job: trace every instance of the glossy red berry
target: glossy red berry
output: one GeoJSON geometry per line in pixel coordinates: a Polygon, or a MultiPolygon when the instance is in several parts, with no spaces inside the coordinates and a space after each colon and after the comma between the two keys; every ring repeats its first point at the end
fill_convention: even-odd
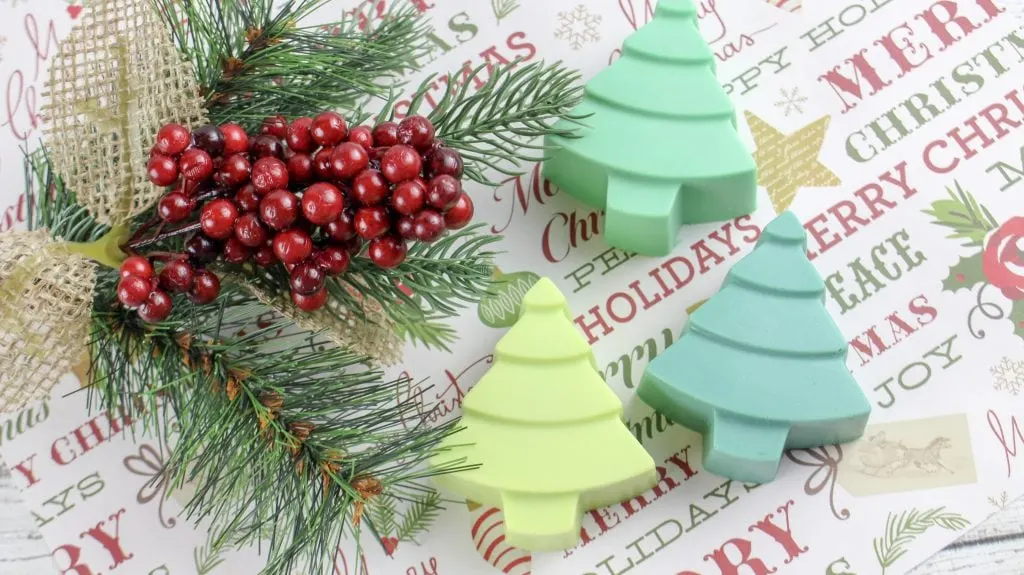
{"type": "Polygon", "coordinates": [[[343,247],[330,245],[318,251],[314,255],[314,261],[330,276],[334,276],[342,274],[346,271],[350,262],[350,255],[343,247]]]}
{"type": "Polygon", "coordinates": [[[287,165],[281,159],[270,157],[264,157],[256,161],[252,168],[251,181],[257,193],[265,194],[273,190],[287,188],[289,181],[287,165]]]}
{"type": "Polygon", "coordinates": [[[389,185],[387,181],[379,171],[372,169],[364,169],[355,175],[351,184],[351,198],[357,202],[366,205],[371,205],[379,203],[387,196],[389,189],[389,185]]]}
{"type": "Polygon", "coordinates": [[[376,238],[386,233],[390,226],[387,210],[382,206],[371,206],[358,209],[355,213],[354,218],[354,225],[357,235],[365,239],[371,239],[376,238]]]}
{"type": "Polygon", "coordinates": [[[291,299],[295,305],[304,311],[311,312],[321,308],[326,303],[327,295],[327,290],[325,288],[310,295],[305,295],[294,292],[291,293],[291,299]]]}
{"type": "Polygon", "coordinates": [[[391,204],[395,211],[404,215],[413,215],[420,211],[423,207],[426,201],[426,190],[423,184],[416,179],[404,181],[396,185],[392,193],[391,204]]]}
{"type": "Polygon", "coordinates": [[[296,229],[291,229],[278,233],[272,241],[275,256],[279,260],[286,265],[295,264],[309,257],[312,254],[313,244],[309,234],[302,230],[296,229]]]}
{"type": "Polygon", "coordinates": [[[452,206],[457,200],[462,191],[460,181],[449,175],[439,175],[430,180],[427,189],[427,202],[432,206],[440,210],[446,210],[452,206]]]}
{"type": "Polygon", "coordinates": [[[272,265],[277,261],[274,253],[272,247],[268,245],[257,247],[253,252],[253,260],[259,265],[263,267],[268,267],[272,265]]]}
{"type": "Polygon", "coordinates": [[[397,131],[399,143],[411,146],[419,151],[423,151],[428,149],[434,139],[435,131],[433,124],[426,118],[422,116],[416,115],[404,118],[399,124],[397,131]]]}
{"type": "Polygon", "coordinates": [[[160,274],[160,286],[169,292],[173,293],[186,292],[191,289],[194,279],[194,272],[192,267],[186,260],[173,260],[166,264],[160,274]]]}
{"type": "Polygon", "coordinates": [[[405,260],[407,253],[407,247],[405,241],[393,235],[387,235],[373,239],[370,243],[368,250],[368,255],[371,261],[379,267],[387,269],[395,267],[399,265],[405,260]]]}
{"type": "Polygon", "coordinates": [[[214,125],[205,125],[195,129],[192,133],[192,145],[197,148],[204,150],[214,158],[223,154],[225,145],[224,136],[218,127],[214,125]]]}
{"type": "Polygon", "coordinates": [[[255,248],[265,244],[268,238],[268,234],[266,229],[255,213],[247,213],[236,220],[234,228],[234,236],[244,245],[251,248],[255,248]]]}
{"type": "Polygon", "coordinates": [[[154,276],[154,271],[150,262],[147,258],[140,256],[130,256],[123,261],[119,269],[122,278],[130,275],[139,277],[148,280],[154,276]]]}
{"type": "Polygon", "coordinates": [[[366,126],[357,126],[350,129],[348,137],[348,141],[359,145],[366,149],[371,149],[374,145],[374,140],[372,134],[372,130],[366,126]]]}
{"type": "Polygon", "coordinates": [[[195,275],[193,286],[189,292],[187,297],[194,303],[200,305],[205,305],[215,300],[220,292],[220,281],[216,274],[208,270],[199,270],[195,275]]]}
{"type": "Polygon", "coordinates": [[[311,135],[314,142],[319,145],[332,147],[337,145],[343,141],[347,134],[347,124],[344,118],[335,112],[325,112],[316,116],[313,120],[311,126],[311,135]]]}
{"type": "Polygon", "coordinates": [[[186,253],[192,262],[200,265],[209,263],[213,261],[218,257],[220,250],[219,245],[211,239],[200,233],[195,235],[186,242],[185,249],[186,253]]]}
{"type": "Polygon", "coordinates": [[[325,147],[317,152],[313,158],[313,168],[315,176],[323,180],[328,180],[333,178],[332,162],[331,159],[334,149],[330,147],[325,147]]]}
{"type": "Polygon", "coordinates": [[[267,117],[263,121],[260,128],[260,134],[268,134],[280,138],[286,138],[289,125],[286,118],[281,115],[267,117]]]}
{"type": "Polygon", "coordinates": [[[392,183],[397,183],[417,177],[422,167],[422,161],[420,155],[411,147],[403,145],[395,145],[388,149],[381,160],[381,170],[384,176],[392,183]]]}
{"type": "Polygon", "coordinates": [[[310,258],[299,263],[291,270],[290,281],[291,292],[303,295],[310,295],[324,288],[325,282],[327,277],[325,271],[320,267],[310,258]]]}
{"type": "Polygon", "coordinates": [[[434,241],[442,235],[445,229],[445,223],[444,218],[441,213],[433,210],[424,210],[415,216],[414,227],[414,234],[418,240],[429,243],[434,241]]]}
{"type": "Polygon", "coordinates": [[[259,209],[259,205],[261,200],[260,196],[256,193],[255,188],[250,184],[245,184],[236,194],[234,198],[234,202],[243,213],[255,212],[259,209]]]}
{"type": "Polygon", "coordinates": [[[301,117],[294,121],[288,126],[286,140],[289,147],[296,152],[305,153],[311,152],[316,147],[311,134],[312,118],[306,117],[301,117]]]}
{"type": "Polygon", "coordinates": [[[152,290],[151,282],[147,279],[139,276],[129,275],[122,277],[117,287],[116,294],[119,301],[126,307],[134,309],[146,301],[152,290]]]}
{"type": "Polygon", "coordinates": [[[236,264],[241,264],[248,260],[251,254],[250,248],[241,243],[237,238],[231,236],[224,244],[222,249],[224,260],[229,263],[236,264]]]}
{"type": "Polygon", "coordinates": [[[230,155],[238,153],[245,153],[249,151],[249,138],[243,127],[234,123],[224,123],[219,128],[224,140],[224,145],[223,154],[230,155]]]}
{"type": "Polygon", "coordinates": [[[167,124],[160,128],[155,139],[154,149],[161,154],[171,156],[176,156],[184,152],[191,142],[191,135],[188,129],[179,124],[167,124]]]}
{"type": "Polygon", "coordinates": [[[251,171],[251,166],[246,154],[234,154],[224,159],[215,178],[216,181],[223,186],[230,188],[234,188],[243,185],[249,180],[251,171]]]}
{"type": "Polygon", "coordinates": [[[338,218],[344,207],[344,197],[338,188],[331,184],[324,182],[318,182],[305,189],[301,202],[303,214],[308,221],[316,225],[327,225],[338,218]]]}
{"type": "Polygon", "coordinates": [[[200,219],[201,229],[206,236],[216,240],[223,240],[233,235],[233,226],[239,214],[236,206],[229,199],[219,198],[211,201],[204,205],[201,211],[200,219]]]}
{"type": "Polygon", "coordinates": [[[335,221],[329,223],[324,229],[330,239],[336,242],[341,243],[348,241],[356,237],[356,231],[354,225],[354,216],[349,210],[344,210],[335,221]]]}
{"type": "Polygon", "coordinates": [[[458,179],[462,177],[464,169],[463,161],[460,152],[451,148],[441,147],[430,153],[427,158],[427,173],[432,177],[440,175],[448,175],[458,179]]]}
{"type": "Polygon", "coordinates": [[[169,186],[173,184],[177,181],[179,173],[178,163],[171,157],[163,154],[155,154],[150,157],[147,166],[147,174],[150,181],[157,186],[169,186]]]}
{"type": "Polygon", "coordinates": [[[467,193],[463,192],[459,196],[455,204],[446,211],[444,215],[446,227],[449,229],[455,230],[463,228],[472,220],[474,213],[474,206],[470,197],[467,193]]]}
{"type": "Polygon", "coordinates": [[[171,192],[162,197],[159,201],[157,207],[157,212],[161,219],[169,223],[176,223],[185,220],[190,216],[193,206],[193,202],[184,194],[180,192],[171,192]]]}
{"type": "Polygon", "coordinates": [[[372,134],[375,145],[381,147],[388,147],[393,146],[399,143],[398,130],[398,124],[391,122],[382,122],[373,129],[372,134]]]}
{"type": "Polygon", "coordinates": [[[213,161],[210,155],[206,151],[196,148],[191,148],[184,151],[178,161],[179,170],[186,182],[193,183],[203,182],[212,176],[214,169],[213,161]]]}
{"type": "Polygon", "coordinates": [[[296,221],[299,211],[299,202],[297,197],[288,190],[280,189],[267,194],[260,203],[260,219],[273,230],[283,230],[296,221]]]}
{"type": "Polygon", "coordinates": [[[172,299],[166,292],[156,289],[151,292],[145,302],[140,305],[138,309],[138,315],[144,321],[150,323],[156,323],[162,321],[168,317],[172,310],[172,299]]]}
{"type": "Polygon", "coordinates": [[[331,156],[331,166],[334,177],[342,180],[346,180],[351,178],[368,166],[369,162],[369,157],[365,149],[360,145],[350,142],[344,142],[337,146],[334,150],[331,156]]]}
{"type": "Polygon", "coordinates": [[[283,158],[286,147],[282,139],[269,134],[262,134],[255,137],[250,140],[250,154],[255,158],[272,157],[283,158]]]}
{"type": "Polygon", "coordinates": [[[294,155],[287,160],[287,166],[290,182],[302,184],[310,182],[313,178],[314,174],[313,158],[308,154],[300,153],[294,155]]]}
{"type": "Polygon", "coordinates": [[[395,220],[394,227],[395,231],[402,239],[411,240],[417,239],[415,233],[415,216],[409,215],[404,215],[395,220]]]}

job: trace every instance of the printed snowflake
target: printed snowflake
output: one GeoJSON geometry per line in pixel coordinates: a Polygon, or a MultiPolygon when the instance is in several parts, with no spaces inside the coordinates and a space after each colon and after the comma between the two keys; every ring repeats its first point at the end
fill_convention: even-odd
{"type": "Polygon", "coordinates": [[[555,33],[555,38],[568,41],[573,50],[580,50],[585,44],[600,41],[598,26],[602,19],[602,15],[589,12],[584,4],[579,4],[571,11],[558,13],[558,28],[555,33]]]}
{"type": "Polygon", "coordinates": [[[789,116],[792,111],[800,115],[804,112],[803,105],[808,101],[808,97],[802,96],[799,92],[799,88],[795,87],[790,91],[784,89],[780,89],[781,99],[773,104],[777,107],[782,108],[785,116],[789,116]]]}
{"type": "Polygon", "coordinates": [[[1001,390],[1006,391],[1013,395],[1019,395],[1024,387],[1024,360],[1013,360],[1008,357],[1004,357],[999,363],[991,367],[990,371],[994,378],[993,387],[997,390],[1001,390]]]}

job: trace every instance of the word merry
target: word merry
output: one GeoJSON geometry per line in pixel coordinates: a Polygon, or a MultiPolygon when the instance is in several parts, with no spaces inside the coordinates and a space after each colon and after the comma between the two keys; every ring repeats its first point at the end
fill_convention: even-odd
{"type": "Polygon", "coordinates": [[[501,203],[505,200],[501,195],[506,184],[512,184],[509,205],[508,216],[502,226],[495,225],[490,229],[493,234],[500,234],[509,228],[518,209],[524,217],[529,213],[532,205],[544,205],[548,199],[557,195],[559,189],[541,176],[541,163],[533,166],[528,175],[524,173],[501,181],[494,191],[493,198],[496,203],[501,203]],[[528,178],[528,184],[524,185],[524,178],[528,178]]]}
{"type": "MultiPolygon", "coordinates": [[[[1017,32],[1013,32],[955,66],[949,74],[941,77],[926,85],[929,89],[916,92],[873,120],[863,128],[852,133],[846,139],[846,154],[852,159],[861,163],[869,161],[927,125],[971,95],[981,90],[991,78],[1000,78],[1015,65],[1024,61],[1024,39],[1017,32]],[[1011,47],[1017,58],[1000,57],[1000,53],[1009,55],[1011,47]]],[[[970,153],[969,141],[975,138],[970,135],[959,135],[955,132],[949,135],[965,154],[970,153]]],[[[944,144],[934,144],[943,148],[944,144]]]]}
{"type": "Polygon", "coordinates": [[[643,417],[636,421],[632,420],[627,420],[627,426],[632,432],[638,441],[642,444],[665,432],[670,427],[676,424],[658,411],[654,411],[648,415],[643,417]]]}
{"type": "Polygon", "coordinates": [[[846,294],[846,288],[850,287],[839,270],[825,277],[825,285],[828,295],[840,306],[840,314],[845,314],[901,278],[908,273],[923,264],[926,259],[922,251],[912,249],[908,243],[909,236],[904,228],[869,249],[871,265],[865,265],[860,256],[845,265],[846,270],[856,285],[852,293],[846,294]],[[892,247],[892,255],[887,246],[892,247]]]}
{"type": "MultiPolygon", "coordinates": [[[[112,563],[106,568],[113,571],[120,565],[133,558],[134,554],[125,552],[121,544],[119,534],[121,516],[127,512],[122,508],[104,520],[99,522],[79,535],[80,540],[88,538],[102,546],[110,556],[112,563]],[[112,527],[107,527],[107,522],[112,523],[112,527]]],[[[72,544],[66,544],[57,547],[53,550],[52,555],[57,565],[59,571],[63,574],[73,573],[77,575],[101,575],[99,571],[93,569],[86,563],[82,562],[82,547],[72,544]]]]}
{"type": "Polygon", "coordinates": [[[998,161],[985,169],[986,173],[991,173],[996,170],[1004,181],[1000,188],[1000,191],[1005,191],[1024,180],[1024,145],[1019,148],[1019,166],[1000,161],[998,161]]]}
{"type": "Polygon", "coordinates": [[[840,71],[843,66],[835,66],[818,77],[819,82],[826,82],[843,104],[841,112],[846,114],[868,95],[873,96],[892,84],[893,80],[901,78],[931,59],[933,54],[947,49],[988,23],[1005,10],[996,6],[992,0],[977,0],[972,4],[950,0],[940,0],[889,32],[872,41],[871,46],[877,48],[869,58],[870,48],[863,48],[844,60],[844,64],[851,71],[847,72],[840,71]],[[915,37],[915,28],[911,25],[922,21],[930,35],[925,37],[936,45],[930,48],[927,43],[915,37]],[[887,65],[891,69],[884,75],[879,69],[887,65]],[[870,92],[864,93],[865,81],[870,92]],[[846,96],[852,96],[856,100],[848,100],[846,96]]]}
{"type": "Polygon", "coordinates": [[[911,335],[917,332],[920,328],[933,322],[937,316],[937,309],[929,304],[927,298],[923,295],[917,295],[907,305],[907,309],[912,316],[910,321],[905,320],[898,309],[885,317],[885,324],[881,329],[886,331],[879,333],[879,324],[873,324],[870,328],[848,342],[850,348],[855,352],[862,368],[876,357],[894,347],[911,335]],[[916,329],[910,322],[917,323],[916,329]]]}
{"type": "MultiPolygon", "coordinates": [[[[691,465],[688,458],[691,446],[687,446],[668,457],[662,464],[657,466],[658,482],[653,488],[641,495],[616,505],[590,511],[586,516],[592,520],[597,531],[585,524],[581,529],[580,542],[576,547],[565,552],[565,557],[570,556],[574,550],[584,547],[630,518],[643,509],[679,487],[699,473],[691,465]]],[[[739,498],[734,495],[730,497],[731,481],[727,481],[704,495],[704,499],[713,498],[723,498],[726,502],[723,507],[729,505],[739,498]]]]}
{"type": "Polygon", "coordinates": [[[646,363],[654,359],[662,351],[671,345],[675,339],[672,329],[664,328],[660,333],[661,347],[657,336],[648,338],[628,352],[606,366],[602,374],[605,381],[611,383],[610,379],[620,375],[626,388],[631,389],[635,388],[634,376],[637,371],[641,372],[646,363]]]}
{"type": "Polygon", "coordinates": [[[1001,102],[992,103],[956,127],[946,133],[944,137],[936,139],[927,144],[922,153],[924,163],[930,171],[940,174],[946,174],[954,170],[964,161],[968,161],[1000,140],[1008,136],[1024,122],[1024,103],[1021,92],[1016,89],[1003,96],[1012,108],[1001,102]],[[955,144],[956,150],[948,151],[951,147],[950,142],[955,144]],[[935,152],[939,150],[946,151],[940,155],[935,152]]]}
{"type": "Polygon", "coordinates": [[[872,182],[861,187],[853,192],[853,198],[840,200],[805,222],[804,227],[809,237],[808,256],[811,260],[835,247],[858,231],[867,227],[897,206],[897,201],[908,199],[919,191],[908,183],[907,162],[901,162],[877,177],[878,183],[872,182]],[[838,227],[842,233],[832,231],[838,227]]]}
{"type": "Polygon", "coordinates": [[[929,382],[933,374],[933,362],[944,360],[944,364],[937,366],[941,370],[945,370],[962,360],[962,354],[954,357],[953,344],[957,337],[956,333],[923,354],[920,360],[914,361],[904,366],[896,376],[887,379],[873,389],[877,391],[884,390],[886,398],[877,402],[879,406],[886,409],[892,407],[895,403],[897,398],[891,386],[894,382],[905,391],[912,391],[921,387],[929,382]],[[928,358],[937,358],[930,362],[928,358]]]}
{"type": "Polygon", "coordinates": [[[24,30],[34,53],[32,57],[19,58],[24,62],[32,62],[31,78],[27,78],[24,70],[20,68],[14,70],[8,78],[6,85],[5,102],[5,120],[0,126],[6,126],[13,136],[20,141],[28,141],[39,125],[40,119],[38,112],[38,98],[36,85],[40,80],[40,73],[45,62],[58,47],[58,37],[54,21],[50,19],[45,26],[45,31],[41,32],[35,17],[31,12],[24,17],[24,30]]]}
{"type": "Polygon", "coordinates": [[[615,328],[608,318],[616,325],[627,324],[635,318],[640,310],[645,311],[662,302],[689,283],[696,277],[707,273],[713,268],[721,265],[741,251],[737,244],[754,244],[760,236],[760,228],[752,223],[749,216],[744,216],[726,224],[690,246],[693,259],[686,256],[672,256],[648,271],[644,283],[637,279],[627,285],[628,291],[616,291],[609,296],[602,305],[595,305],[574,320],[592,345],[603,337],[612,334],[615,328]],[[744,234],[733,238],[733,227],[744,234]]]}
{"type": "MultiPolygon", "coordinates": [[[[626,544],[626,552],[623,556],[613,555],[596,564],[597,570],[589,572],[584,575],[624,575],[679,540],[687,531],[679,521],[670,518],[656,526],[638,538],[626,544]]],[[[740,537],[730,539],[703,557],[704,562],[712,562],[720,575],[736,575],[749,572],[759,575],[768,575],[777,571],[778,567],[772,567],[762,558],[763,554],[754,555],[754,540],[740,537]]],[[[774,512],[766,514],[763,518],[746,527],[745,532],[766,536],[767,540],[759,539],[759,551],[763,552],[768,543],[774,543],[773,551],[778,552],[777,546],[785,553],[784,564],[788,564],[809,550],[808,546],[800,545],[793,535],[789,509],[796,504],[789,499],[774,512]]],[[[676,575],[703,575],[696,570],[679,571],[676,575]]]]}
{"type": "Polygon", "coordinates": [[[1008,478],[1012,477],[1012,463],[1018,454],[1019,447],[1018,440],[1024,445],[1024,435],[1022,432],[1016,416],[1011,415],[1010,420],[1010,436],[1008,440],[999,416],[994,410],[987,411],[987,417],[990,429],[1002,448],[1005,458],[1008,478]]]}

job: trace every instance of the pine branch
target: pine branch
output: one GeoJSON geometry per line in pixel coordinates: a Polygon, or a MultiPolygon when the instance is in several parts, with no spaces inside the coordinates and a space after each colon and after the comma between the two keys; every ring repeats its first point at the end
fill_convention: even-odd
{"type": "Polygon", "coordinates": [[[109,231],[109,227],[96,222],[84,207],[78,203],[75,194],[66,188],[61,178],[55,172],[45,150],[41,148],[25,156],[24,164],[26,185],[27,223],[30,230],[47,228],[52,236],[66,241],[85,242],[97,240],[109,231]]]}
{"type": "Polygon", "coordinates": [[[389,536],[396,531],[396,502],[393,496],[389,494],[384,494],[374,499],[368,506],[370,519],[377,533],[382,536],[389,536]]]}
{"type": "Polygon", "coordinates": [[[442,510],[440,493],[434,491],[430,491],[422,497],[415,500],[410,508],[403,515],[402,520],[395,531],[395,537],[401,541],[412,540],[424,533],[440,514],[442,510]]]}
{"type": "Polygon", "coordinates": [[[290,117],[313,115],[324,110],[357,110],[368,98],[385,97],[400,75],[426,48],[427,21],[412,6],[402,3],[377,20],[347,16],[338,21],[315,25],[307,24],[310,17],[328,5],[330,0],[287,0],[275,8],[273,0],[154,0],[169,27],[176,45],[192,64],[207,101],[212,120],[218,123],[232,120],[252,130],[267,116],[280,114],[290,117]]]}
{"type": "Polygon", "coordinates": [[[947,188],[949,199],[938,200],[932,203],[930,209],[923,210],[924,213],[933,217],[934,223],[952,230],[949,238],[962,240],[964,246],[973,247],[983,247],[984,239],[989,231],[996,229],[999,225],[988,209],[978,203],[972,194],[961,187],[960,182],[955,182],[955,190],[947,188]]]}
{"type": "MultiPolygon", "coordinates": [[[[547,135],[556,135],[566,138],[576,137],[575,127],[585,116],[576,115],[571,111],[582,100],[583,90],[578,71],[564,68],[560,62],[549,65],[539,62],[528,64],[514,62],[508,66],[494,68],[493,74],[475,92],[471,91],[488,69],[484,64],[468,74],[450,75],[440,78],[446,85],[445,93],[428,117],[435,125],[438,137],[448,146],[459,150],[464,160],[466,177],[486,185],[499,185],[484,174],[489,168],[505,175],[519,175],[523,164],[545,160],[543,141],[537,141],[547,135]],[[553,126],[557,120],[567,120],[571,128],[561,128],[553,126]]],[[[412,97],[408,114],[415,114],[437,77],[432,75],[426,79],[412,97]]],[[[394,111],[388,105],[381,116],[390,117],[394,111]]]]}
{"type": "Polygon", "coordinates": [[[873,545],[876,556],[883,573],[909,551],[908,547],[919,536],[925,533],[928,529],[937,526],[943,529],[956,531],[966,528],[970,523],[965,517],[958,513],[946,511],[944,507],[939,507],[931,509],[923,510],[914,509],[895,515],[890,513],[887,518],[884,536],[873,539],[873,545]]]}

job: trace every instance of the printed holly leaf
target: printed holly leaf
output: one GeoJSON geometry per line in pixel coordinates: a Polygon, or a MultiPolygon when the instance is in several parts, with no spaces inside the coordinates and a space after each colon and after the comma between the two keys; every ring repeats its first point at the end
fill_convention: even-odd
{"type": "Polygon", "coordinates": [[[985,278],[982,267],[983,252],[980,252],[971,256],[961,257],[959,261],[954,265],[950,267],[949,275],[944,279],[942,283],[944,291],[954,292],[960,289],[970,289],[980,283],[984,282],[985,278]]]}
{"type": "Polygon", "coordinates": [[[985,237],[988,232],[997,228],[998,224],[988,209],[980,205],[970,192],[963,189],[957,181],[955,190],[947,188],[949,199],[937,200],[931,204],[931,208],[922,211],[935,219],[933,223],[953,230],[947,237],[962,240],[965,246],[978,247],[983,247],[985,237]]]}

